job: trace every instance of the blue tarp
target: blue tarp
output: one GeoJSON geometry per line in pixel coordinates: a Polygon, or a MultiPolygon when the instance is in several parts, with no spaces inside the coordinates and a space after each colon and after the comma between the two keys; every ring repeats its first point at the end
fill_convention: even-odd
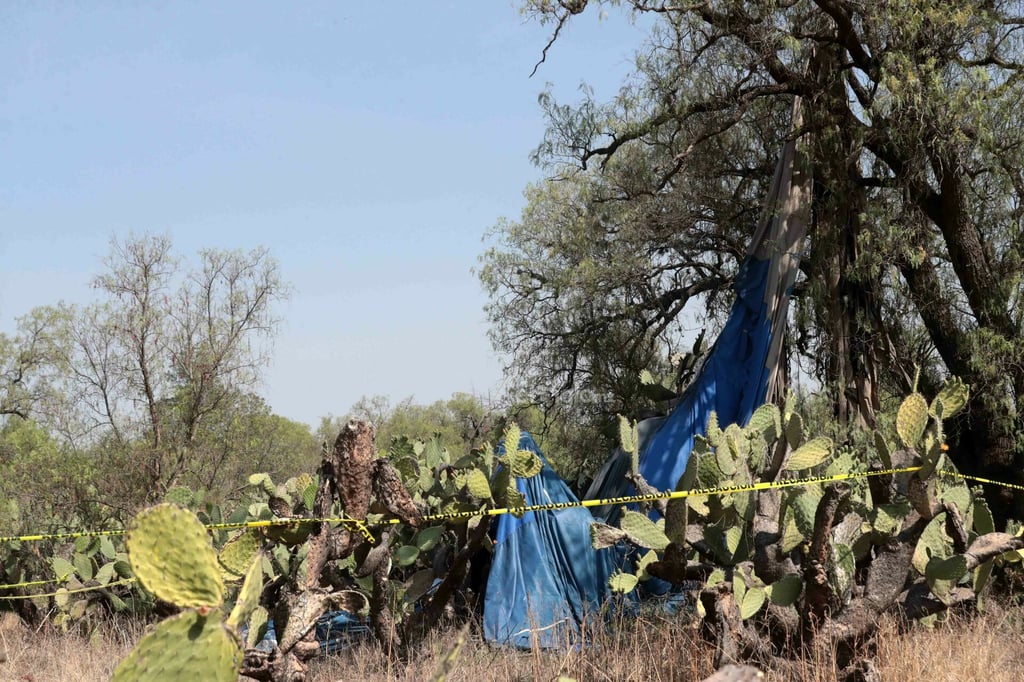
{"type": "Polygon", "coordinates": [[[725,326],[707,358],[699,375],[641,454],[639,471],[645,480],[658,490],[674,490],[686,466],[697,433],[703,434],[712,410],[716,413],[719,423],[724,426],[731,423],[745,424],[755,409],[765,401],[770,371],[766,364],[771,338],[771,320],[764,301],[769,261],[750,256],[741,265],[735,286],[737,296],[725,326]]]}
{"type": "MultiPolygon", "coordinates": [[[[595,616],[607,597],[607,580],[614,569],[616,556],[613,550],[595,551],[591,545],[589,529],[594,517],[584,508],[571,508],[555,511],[528,512],[521,519],[507,514],[497,518],[495,552],[488,580],[484,604],[484,635],[489,642],[522,648],[562,646],[579,638],[579,624],[589,616],[595,616]]],[[[578,502],[577,498],[551,467],[530,435],[523,432],[519,447],[537,453],[544,464],[541,473],[529,479],[516,479],[517,489],[524,495],[527,504],[578,502]]]]}
{"type": "MultiPolygon", "coordinates": [[[[647,421],[641,431],[640,473],[656,490],[674,490],[686,467],[696,435],[705,431],[711,411],[716,411],[720,424],[745,423],[778,379],[781,341],[786,325],[789,293],[796,276],[800,245],[805,235],[810,184],[791,138],[783,148],[761,218],[735,282],[736,299],[722,333],[677,405],[663,422],[647,421]]],[[[608,595],[607,584],[620,556],[612,549],[596,551],[590,546],[589,529],[593,517],[584,508],[526,514],[522,520],[502,515],[497,522],[497,544],[488,583],[484,609],[485,636],[490,642],[511,644],[519,647],[563,645],[577,631],[586,614],[595,614],[608,595]]],[[[529,504],[572,501],[577,499],[546,463],[541,474],[532,479],[518,479],[517,486],[529,504]]],[[[632,494],[632,487],[625,477],[629,458],[619,450],[605,465],[588,492],[587,499],[602,499],[632,494]]],[[[520,447],[540,452],[530,436],[524,435],[520,447]]],[[[793,127],[799,127],[799,101],[794,103],[793,127]]]]}

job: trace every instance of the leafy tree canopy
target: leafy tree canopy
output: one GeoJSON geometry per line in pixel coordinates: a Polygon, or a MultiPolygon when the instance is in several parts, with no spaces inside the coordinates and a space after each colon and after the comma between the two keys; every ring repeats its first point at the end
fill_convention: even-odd
{"type": "MultiPolygon", "coordinates": [[[[510,354],[512,374],[527,397],[549,397],[562,407],[584,404],[611,407],[633,400],[631,380],[640,366],[662,367],[683,345],[693,301],[713,317],[723,301],[764,196],[777,153],[787,135],[801,135],[815,184],[814,219],[797,289],[790,351],[829,391],[839,421],[871,426],[884,396],[907,391],[920,365],[922,387],[933,392],[945,374],[956,374],[973,386],[970,410],[954,427],[962,445],[953,454],[965,467],[1020,472],[1018,396],[1024,395],[1021,335],[1022,133],[1015,113],[1022,95],[1024,17],[1017,2],[799,0],[795,2],[725,0],[693,3],[532,0],[524,9],[559,32],[577,14],[600,4],[658,17],[647,41],[636,53],[636,69],[612,101],[599,102],[585,89],[579,102],[566,104],[541,96],[549,127],[534,157],[550,177],[527,190],[528,205],[519,219],[498,224],[493,247],[483,256],[480,277],[492,300],[488,308],[495,347],[510,354]],[[798,95],[804,110],[798,129],[792,130],[789,114],[798,95]]],[[[557,41],[544,54],[556,58],[557,41]]]]}

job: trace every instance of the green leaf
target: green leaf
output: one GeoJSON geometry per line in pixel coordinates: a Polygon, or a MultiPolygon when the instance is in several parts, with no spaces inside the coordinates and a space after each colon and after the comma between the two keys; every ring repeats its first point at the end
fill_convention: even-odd
{"type": "Polygon", "coordinates": [[[87,581],[93,579],[94,565],[90,556],[82,554],[75,554],[73,557],[73,561],[77,574],[82,581],[87,581]]]}
{"type": "Polygon", "coordinates": [[[725,580],[725,575],[724,570],[720,568],[715,568],[709,575],[707,581],[707,587],[710,589],[724,582],[725,580]]]}
{"type": "Polygon", "coordinates": [[[98,569],[94,579],[102,585],[106,585],[112,580],[115,570],[115,566],[113,562],[105,564],[98,569]]]}
{"type": "Polygon", "coordinates": [[[49,559],[55,575],[58,581],[63,582],[69,577],[75,574],[76,570],[75,566],[70,562],[63,558],[59,557],[54,557],[49,559]]]}
{"type": "Polygon", "coordinates": [[[100,538],[100,552],[106,559],[111,560],[115,559],[117,554],[113,543],[109,536],[104,536],[100,538]]]}
{"type": "Polygon", "coordinates": [[[741,542],[743,533],[742,529],[738,526],[732,526],[724,531],[724,541],[726,550],[731,558],[735,558],[741,542]]]}

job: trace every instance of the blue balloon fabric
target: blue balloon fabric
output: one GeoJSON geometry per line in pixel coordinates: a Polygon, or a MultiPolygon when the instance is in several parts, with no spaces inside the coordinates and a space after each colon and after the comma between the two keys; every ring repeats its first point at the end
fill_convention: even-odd
{"type": "MultiPolygon", "coordinates": [[[[658,490],[674,490],[686,467],[696,434],[703,434],[712,410],[716,413],[719,422],[722,426],[732,423],[745,424],[758,406],[764,402],[771,368],[767,366],[772,328],[765,301],[765,288],[768,281],[767,272],[770,262],[750,256],[742,263],[734,288],[737,296],[726,324],[697,377],[684,394],[679,403],[641,453],[639,468],[644,479],[658,490]]],[[[619,494],[626,494],[621,486],[619,494]]]]}
{"type": "MultiPolygon", "coordinates": [[[[552,511],[527,512],[521,519],[507,514],[497,518],[495,550],[484,601],[484,634],[488,642],[528,649],[535,645],[546,648],[566,646],[581,641],[581,623],[599,621],[599,611],[608,597],[607,580],[615,568],[617,554],[612,550],[593,550],[590,538],[591,514],[584,508],[579,507],[552,511]]],[[[522,433],[519,448],[536,452],[543,462],[542,471],[535,477],[515,480],[528,505],[579,501],[551,467],[530,434],[522,433]]]]}

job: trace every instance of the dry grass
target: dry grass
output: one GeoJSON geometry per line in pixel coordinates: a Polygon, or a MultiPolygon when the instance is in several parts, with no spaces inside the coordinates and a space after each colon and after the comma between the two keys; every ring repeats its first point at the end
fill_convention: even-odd
{"type": "MultiPolygon", "coordinates": [[[[561,675],[582,681],[697,681],[712,673],[714,652],[684,620],[647,616],[592,633],[593,646],[582,649],[570,647],[557,651],[513,651],[488,647],[471,631],[448,677],[451,682],[557,680],[561,675]]],[[[1024,613],[1019,608],[993,607],[981,617],[953,621],[929,630],[917,627],[902,633],[893,620],[884,621],[873,657],[883,680],[905,682],[1008,682],[1024,679],[1024,613]]],[[[127,652],[142,628],[103,627],[92,638],[60,634],[46,628],[34,633],[8,624],[0,629],[0,659],[6,651],[7,661],[0,663],[0,682],[96,682],[107,680],[116,662],[127,652]]],[[[333,682],[337,680],[414,681],[429,680],[460,634],[451,629],[431,637],[409,664],[392,663],[371,643],[358,644],[343,653],[317,661],[311,671],[310,682],[333,682]]],[[[784,677],[771,673],[768,679],[780,682],[830,682],[837,677],[836,663],[825,647],[784,677]]]]}

